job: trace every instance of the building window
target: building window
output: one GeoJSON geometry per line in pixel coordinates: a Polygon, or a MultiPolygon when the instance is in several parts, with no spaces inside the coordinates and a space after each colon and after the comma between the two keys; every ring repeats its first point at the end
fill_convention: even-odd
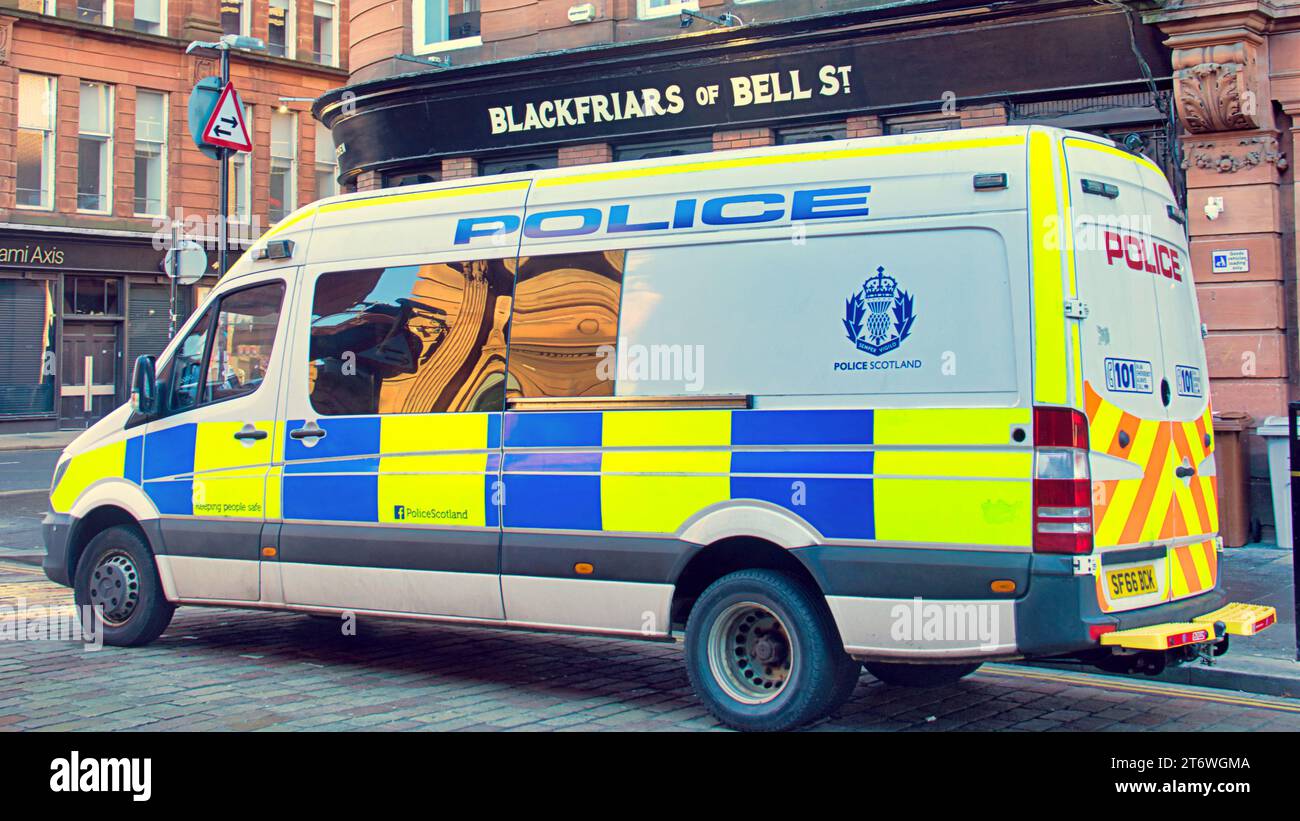
{"type": "Polygon", "coordinates": [[[806,126],[778,129],[776,133],[776,144],[781,145],[790,145],[847,139],[847,125],[843,123],[806,126]]]}
{"type": "Polygon", "coordinates": [[[117,316],[121,314],[120,291],[120,280],[112,278],[72,276],[64,278],[64,315],[93,316],[117,316]]]}
{"type": "Polygon", "coordinates": [[[553,152],[536,154],[507,156],[481,161],[479,170],[480,176],[486,176],[515,173],[558,168],[558,152],[553,152]]]}
{"type": "Polygon", "coordinates": [[[247,154],[243,152],[238,152],[231,155],[230,173],[228,180],[228,195],[231,212],[230,220],[238,222],[249,222],[251,217],[250,192],[250,165],[247,154]]]}
{"type": "Polygon", "coordinates": [[[166,0],[134,0],[134,13],[133,24],[136,31],[153,34],[162,35],[166,34],[166,0]]]}
{"type": "Polygon", "coordinates": [[[81,22],[97,25],[113,26],[113,10],[114,4],[113,0],[76,0],[76,19],[81,22]]]}
{"type": "Polygon", "coordinates": [[[412,10],[413,18],[413,46],[415,53],[420,54],[481,45],[480,14],[480,0],[413,0],[412,10]]]}
{"type": "Polygon", "coordinates": [[[297,114],[272,112],[271,121],[270,165],[268,217],[272,224],[281,220],[296,208],[296,146],[297,114]]]}
{"type": "Polygon", "coordinates": [[[157,216],[165,213],[167,159],[167,95],[161,92],[138,90],[136,102],[135,142],[135,179],[134,214],[141,216],[157,216]]]}
{"type": "Polygon", "coordinates": [[[51,209],[54,178],[54,164],[53,159],[55,128],[56,83],[54,78],[35,74],[19,73],[19,128],[17,136],[17,206],[26,208],[51,209]]]}
{"type": "Polygon", "coordinates": [[[57,15],[57,0],[18,0],[18,9],[53,16],[57,15]]]}
{"type": "Polygon", "coordinates": [[[5,329],[0,335],[0,416],[21,416],[54,413],[55,389],[55,359],[57,282],[53,280],[0,279],[0,326],[5,329]]]}
{"type": "Polygon", "coordinates": [[[104,213],[111,211],[112,197],[112,87],[106,84],[82,82],[80,86],[80,100],[78,150],[77,210],[104,213]]]}
{"type": "MultiPolygon", "coordinates": [[[[231,211],[231,220],[237,222],[250,222],[252,210],[251,203],[251,165],[248,152],[232,152],[230,170],[227,186],[229,204],[231,211]]],[[[253,109],[245,104],[245,120],[250,136],[254,133],[253,109]]]]}
{"type": "Polygon", "coordinates": [[[679,15],[683,9],[698,10],[699,5],[697,0],[637,0],[638,15],[639,19],[649,19],[673,16],[679,15]]]}
{"type": "Polygon", "coordinates": [[[245,0],[220,0],[220,11],[222,30],[223,34],[230,35],[247,35],[249,30],[249,23],[248,16],[243,13],[245,0]]]}
{"type": "Polygon", "coordinates": [[[269,0],[269,10],[267,52],[274,56],[294,58],[295,27],[295,4],[290,0],[269,0]]]}
{"type": "Polygon", "coordinates": [[[334,0],[314,0],[313,23],[313,60],[318,63],[331,66],[336,65],[337,53],[337,42],[336,5],[334,0]]]}
{"type": "Polygon", "coordinates": [[[309,349],[309,395],[313,409],[324,415],[472,412],[501,410],[504,406],[506,313],[497,309],[512,293],[512,272],[504,259],[436,263],[321,274],[315,286],[309,349]]]}
{"type": "Polygon", "coordinates": [[[338,170],[334,141],[330,129],[318,120],[314,120],[315,131],[314,140],[314,159],[316,194],[317,199],[338,194],[337,174],[338,170]]]}
{"type": "Polygon", "coordinates": [[[401,187],[426,184],[440,181],[440,170],[421,171],[417,170],[404,170],[402,171],[384,173],[382,179],[382,188],[388,188],[401,187]]]}
{"type": "Polygon", "coordinates": [[[613,160],[619,162],[646,159],[652,159],[712,152],[713,146],[711,138],[691,140],[676,140],[616,145],[613,152],[613,160]]]}
{"type": "Polygon", "coordinates": [[[920,119],[910,118],[900,118],[886,122],[884,130],[885,135],[896,135],[935,132],[953,130],[959,130],[961,126],[960,118],[953,116],[941,116],[920,119]]]}

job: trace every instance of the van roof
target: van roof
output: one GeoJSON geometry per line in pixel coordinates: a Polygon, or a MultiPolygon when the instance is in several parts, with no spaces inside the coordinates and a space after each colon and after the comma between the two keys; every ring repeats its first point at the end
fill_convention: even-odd
{"type": "Polygon", "coordinates": [[[298,209],[263,234],[230,269],[228,276],[236,276],[251,270],[257,252],[264,248],[268,240],[300,235],[294,241],[302,244],[307,240],[317,213],[342,208],[370,207],[410,200],[413,196],[470,187],[517,185],[618,171],[620,176],[648,168],[664,169],[695,164],[725,162],[728,166],[753,158],[846,151],[861,148],[955,143],[1017,136],[1027,139],[1030,131],[1047,132],[1056,137],[1069,136],[1108,146],[1117,146],[1113,141],[1095,135],[1044,126],[1017,125],[989,127],[847,139],[828,143],[806,143],[784,146],[772,146],[629,161],[573,166],[484,177],[474,177],[332,196],[315,201],[298,209]]]}

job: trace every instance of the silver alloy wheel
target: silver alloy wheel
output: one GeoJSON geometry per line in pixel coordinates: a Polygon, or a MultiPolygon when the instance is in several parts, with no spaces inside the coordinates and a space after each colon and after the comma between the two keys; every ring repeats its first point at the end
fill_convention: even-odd
{"type": "Polygon", "coordinates": [[[709,666],[714,680],[731,698],[743,703],[753,705],[769,702],[781,693],[789,680],[797,660],[793,644],[783,623],[769,608],[753,602],[740,602],[730,606],[717,617],[710,627],[707,642],[709,666]]]}
{"type": "Polygon", "coordinates": [[[120,626],[129,620],[139,602],[140,576],[132,557],[123,551],[113,550],[104,555],[93,570],[89,584],[90,605],[102,607],[102,621],[111,626],[120,626]]]}

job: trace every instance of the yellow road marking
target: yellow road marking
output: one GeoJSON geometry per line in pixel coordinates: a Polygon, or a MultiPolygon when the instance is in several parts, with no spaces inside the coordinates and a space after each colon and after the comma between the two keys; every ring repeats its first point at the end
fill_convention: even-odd
{"type": "Polygon", "coordinates": [[[1195,685],[1161,685],[1134,683],[1099,675],[1062,672],[1052,672],[1015,668],[999,664],[986,664],[976,675],[990,675],[1011,678],[1019,678],[1134,693],[1211,702],[1239,706],[1256,707],[1284,712],[1300,714],[1300,702],[1287,702],[1244,695],[1221,695],[1194,690],[1189,691],[1181,688],[1195,685]]]}

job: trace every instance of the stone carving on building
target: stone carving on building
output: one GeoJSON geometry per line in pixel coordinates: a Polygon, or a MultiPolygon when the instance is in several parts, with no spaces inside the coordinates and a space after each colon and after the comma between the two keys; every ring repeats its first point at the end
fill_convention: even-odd
{"type": "Polygon", "coordinates": [[[1175,50],[1173,56],[1177,109],[1188,131],[1198,133],[1255,129],[1259,127],[1255,56],[1253,46],[1240,42],[1235,44],[1206,46],[1175,50]]]}
{"type": "Polygon", "coordinates": [[[202,79],[209,76],[217,76],[219,71],[217,60],[213,58],[205,56],[196,56],[192,61],[192,80],[196,83],[202,79]]]}
{"type": "Polygon", "coordinates": [[[1280,173],[1289,167],[1289,162],[1280,149],[1276,137],[1266,135],[1239,139],[1235,148],[1227,144],[1208,142],[1191,143],[1187,146],[1188,152],[1181,164],[1185,170],[1193,167],[1206,170],[1216,170],[1221,173],[1234,173],[1244,168],[1253,168],[1265,164],[1273,164],[1280,173]]]}
{"type": "Polygon", "coordinates": [[[8,64],[13,36],[13,26],[16,19],[11,17],[0,17],[0,65],[8,64]]]}

